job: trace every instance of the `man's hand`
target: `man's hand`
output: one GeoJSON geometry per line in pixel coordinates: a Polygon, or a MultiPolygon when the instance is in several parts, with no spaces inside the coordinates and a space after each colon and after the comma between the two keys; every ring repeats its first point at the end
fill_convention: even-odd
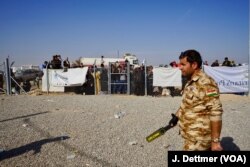
{"type": "Polygon", "coordinates": [[[211,145],[211,151],[222,151],[223,149],[220,143],[221,142],[212,142],[211,145]]]}

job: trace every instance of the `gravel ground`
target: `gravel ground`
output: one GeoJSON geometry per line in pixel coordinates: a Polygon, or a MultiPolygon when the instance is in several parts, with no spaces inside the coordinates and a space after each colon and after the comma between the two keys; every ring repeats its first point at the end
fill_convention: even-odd
{"type": "MultiPolygon", "coordinates": [[[[178,127],[171,129],[163,136],[150,143],[146,142],[145,137],[157,129],[167,124],[171,117],[171,113],[175,112],[178,108],[181,101],[181,97],[146,97],[114,95],[106,95],[90,96],[67,94],[46,95],[44,94],[39,96],[34,95],[0,96],[0,166],[65,166],[70,167],[87,166],[96,167],[100,166],[145,167],[151,166],[154,167],[167,166],[167,154],[169,150],[181,150],[183,141],[179,134],[178,127]]],[[[250,98],[246,96],[232,95],[221,95],[221,99],[224,111],[223,117],[222,144],[225,150],[250,150],[250,119],[249,115],[250,98]]]]}

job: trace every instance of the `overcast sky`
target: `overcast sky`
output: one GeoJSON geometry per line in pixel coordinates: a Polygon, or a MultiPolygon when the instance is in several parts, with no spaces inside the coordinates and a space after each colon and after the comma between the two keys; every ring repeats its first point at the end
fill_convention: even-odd
{"type": "Polygon", "coordinates": [[[68,57],[71,62],[81,57],[116,57],[121,56],[125,53],[130,53],[134,54],[139,58],[140,62],[145,58],[150,65],[168,64],[173,60],[178,61],[179,54],[186,49],[195,49],[199,51],[204,59],[210,64],[217,58],[221,63],[226,56],[238,63],[247,63],[249,50],[249,0],[0,0],[0,62],[3,62],[9,54],[11,61],[15,61],[15,66],[31,64],[36,65],[40,65],[46,60],[51,60],[53,54],[59,54],[64,58],[68,57]]]}

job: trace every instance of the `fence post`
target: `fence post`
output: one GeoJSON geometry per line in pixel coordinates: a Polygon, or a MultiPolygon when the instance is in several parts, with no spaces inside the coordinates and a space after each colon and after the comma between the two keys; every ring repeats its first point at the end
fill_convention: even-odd
{"type": "Polygon", "coordinates": [[[96,89],[97,89],[97,85],[96,82],[97,84],[96,77],[96,59],[95,59],[94,63],[93,67],[94,65],[94,92],[96,96],[97,94],[98,93],[96,89]]]}
{"type": "Polygon", "coordinates": [[[145,87],[145,96],[147,96],[147,69],[146,60],[145,58],[144,65],[145,79],[145,85],[144,83],[145,87]]]}
{"type": "Polygon", "coordinates": [[[111,62],[109,62],[108,67],[108,94],[111,94],[111,62]]]}
{"type": "Polygon", "coordinates": [[[46,65],[46,76],[47,84],[46,82],[47,86],[47,94],[49,94],[49,76],[48,67],[50,63],[49,61],[46,65]]]}
{"type": "Polygon", "coordinates": [[[10,75],[9,60],[7,57],[5,63],[5,68],[6,82],[7,95],[11,95],[11,86],[10,75]]]}
{"type": "Polygon", "coordinates": [[[250,95],[250,82],[249,84],[250,80],[250,39],[249,42],[249,46],[248,59],[248,98],[250,95]]]}
{"type": "Polygon", "coordinates": [[[130,64],[128,60],[127,65],[127,94],[130,95],[130,64]]]}

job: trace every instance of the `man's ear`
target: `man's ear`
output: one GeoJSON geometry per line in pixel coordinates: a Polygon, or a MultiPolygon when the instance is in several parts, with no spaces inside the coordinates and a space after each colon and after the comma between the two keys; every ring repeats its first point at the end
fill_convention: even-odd
{"type": "Polygon", "coordinates": [[[197,62],[193,62],[192,65],[191,65],[194,70],[198,69],[198,63],[197,62]]]}

